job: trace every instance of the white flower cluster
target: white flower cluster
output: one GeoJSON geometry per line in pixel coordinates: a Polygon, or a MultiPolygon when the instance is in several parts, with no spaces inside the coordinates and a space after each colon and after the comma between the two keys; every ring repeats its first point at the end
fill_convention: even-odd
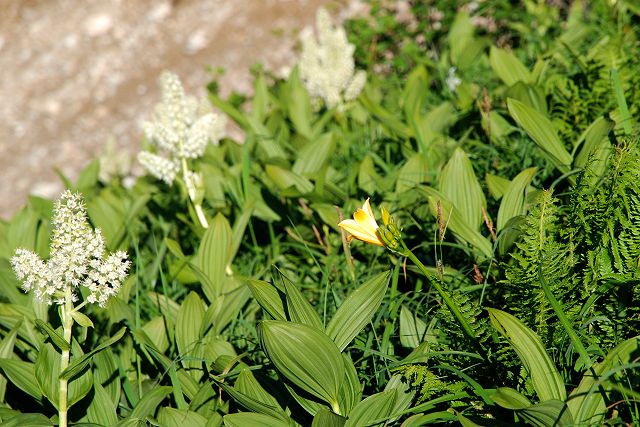
{"type": "Polygon", "coordinates": [[[355,47],[348,42],[345,30],[341,27],[333,25],[327,11],[321,8],[317,12],[316,20],[317,40],[310,31],[302,35],[302,54],[298,65],[303,82],[312,97],[323,99],[329,109],[355,99],[361,92],[366,81],[366,73],[361,70],[356,72],[353,57],[355,47]]]}
{"type": "Polygon", "coordinates": [[[209,113],[198,117],[198,103],[194,98],[186,96],[182,85],[177,75],[169,72],[163,72],[160,78],[160,82],[162,93],[162,100],[155,108],[153,121],[144,123],[143,127],[146,138],[167,154],[166,157],[146,151],[141,151],[138,156],[138,160],[152,175],[171,185],[179,170],[181,159],[193,159],[202,156],[210,140],[216,145],[224,134],[225,124],[224,117],[209,113]]]}
{"type": "Polygon", "coordinates": [[[81,196],[66,190],[56,203],[52,222],[53,232],[50,249],[50,259],[45,263],[38,255],[28,249],[19,248],[11,259],[12,266],[18,278],[23,281],[24,292],[33,292],[36,298],[49,304],[63,304],[69,294],[74,302],[78,299],[75,289],[82,285],[91,292],[86,299],[88,303],[97,303],[103,308],[110,297],[117,294],[121,283],[126,277],[130,263],[125,252],[120,251],[110,254],[105,260],[105,246],[104,239],[99,229],[93,230],[87,221],[86,213],[81,196]]]}

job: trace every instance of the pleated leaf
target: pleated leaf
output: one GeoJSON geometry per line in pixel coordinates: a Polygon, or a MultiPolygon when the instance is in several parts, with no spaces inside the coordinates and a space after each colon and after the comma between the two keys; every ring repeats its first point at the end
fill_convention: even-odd
{"type": "Polygon", "coordinates": [[[156,411],[161,402],[172,392],[172,387],[168,386],[157,386],[146,392],[138,403],[133,409],[131,413],[127,419],[123,420],[124,423],[128,420],[138,420],[143,419],[148,416],[152,416],[156,411]]]}
{"type": "Polygon", "coordinates": [[[2,419],[2,427],[23,427],[27,426],[32,427],[45,427],[54,426],[54,424],[45,416],[41,414],[29,413],[19,414],[7,420],[2,419]]]}
{"type": "Polygon", "coordinates": [[[299,151],[297,160],[295,162],[292,169],[295,173],[306,177],[312,179],[323,169],[334,152],[335,148],[335,139],[331,133],[326,133],[314,141],[306,145],[299,151]]]}
{"type": "Polygon", "coordinates": [[[574,420],[564,402],[555,399],[551,399],[532,406],[517,412],[521,417],[526,420],[532,425],[536,427],[555,427],[574,426],[574,420]]]}
{"type": "Polygon", "coordinates": [[[208,419],[198,413],[187,410],[183,410],[167,407],[162,407],[158,413],[158,420],[161,426],[166,427],[205,427],[207,423],[208,419]]]}
{"type": "Polygon", "coordinates": [[[279,412],[284,416],[284,412],[281,408],[276,398],[267,392],[257,380],[253,374],[249,369],[244,369],[238,376],[235,383],[235,388],[240,392],[264,404],[274,407],[279,412]]]}
{"type": "Polygon", "coordinates": [[[181,305],[177,315],[175,331],[175,338],[178,349],[183,359],[183,364],[187,365],[190,363],[186,360],[194,351],[194,346],[201,339],[200,332],[205,312],[204,304],[198,295],[194,292],[190,292],[181,305]]]}
{"type": "Polygon", "coordinates": [[[344,350],[352,340],[370,321],[382,302],[389,282],[390,272],[388,271],[379,274],[368,280],[359,287],[348,296],[339,308],[327,326],[326,331],[327,335],[333,340],[340,351],[344,350]]]}
{"type": "Polygon", "coordinates": [[[540,401],[555,399],[562,401],[566,400],[566,392],[564,383],[561,376],[546,351],[539,337],[519,320],[510,314],[496,309],[488,308],[491,324],[508,340],[529,373],[532,385],[540,401]]]}
{"type": "Polygon", "coordinates": [[[247,284],[253,296],[263,309],[275,320],[287,320],[283,302],[283,299],[275,286],[267,282],[258,280],[248,280],[247,284]]]}
{"type": "Polygon", "coordinates": [[[541,113],[519,101],[509,98],[507,104],[509,112],[514,119],[526,132],[539,147],[549,156],[556,167],[565,173],[571,164],[573,159],[570,153],[568,153],[558,135],[551,121],[541,113]]]}
{"type": "Polygon", "coordinates": [[[340,387],[339,396],[339,404],[342,414],[348,415],[354,406],[361,400],[362,396],[363,386],[360,382],[357,371],[351,359],[348,354],[342,354],[345,370],[345,379],[340,387]]]}
{"type": "Polygon", "coordinates": [[[312,421],[311,427],[342,427],[346,424],[346,419],[342,416],[336,414],[325,408],[323,408],[317,412],[312,421]]]}
{"type": "Polygon", "coordinates": [[[107,392],[99,383],[95,382],[94,385],[94,395],[87,409],[87,420],[90,422],[106,426],[110,426],[117,423],[117,404],[114,404],[107,392]]]}
{"type": "Polygon", "coordinates": [[[223,416],[224,424],[227,427],[291,427],[290,423],[279,419],[262,414],[254,413],[245,412],[241,413],[236,413],[223,416]]]}
{"type": "Polygon", "coordinates": [[[384,425],[387,418],[391,416],[398,394],[397,390],[390,390],[381,392],[373,395],[365,399],[353,408],[344,427],[376,426],[380,426],[384,425]]]}
{"type": "Polygon", "coordinates": [[[514,54],[503,49],[492,46],[490,49],[490,53],[489,58],[491,67],[496,74],[507,86],[511,86],[520,81],[526,83],[532,83],[533,80],[530,72],[514,54]]]}
{"type": "Polygon", "coordinates": [[[233,242],[233,235],[231,227],[226,218],[221,214],[217,214],[205,232],[197,252],[194,263],[198,270],[202,272],[207,279],[202,282],[202,287],[207,299],[211,302],[224,291],[225,273],[226,269],[231,260],[231,253],[233,242]]]}
{"type": "Polygon", "coordinates": [[[298,288],[286,278],[282,277],[283,282],[286,294],[287,308],[290,320],[294,322],[304,324],[315,328],[323,332],[324,327],[319,316],[307,299],[302,294],[298,288]]]}
{"type": "Polygon", "coordinates": [[[262,321],[259,326],[260,341],[265,352],[278,371],[296,386],[330,404],[333,409],[338,405],[338,395],[345,371],[344,364],[340,351],[335,344],[327,335],[313,327],[292,322],[274,321],[262,321]]]}
{"type": "Polygon", "coordinates": [[[35,364],[23,361],[4,358],[0,360],[0,367],[9,381],[23,391],[37,400],[42,400],[42,393],[39,387],[35,374],[35,364]]]}
{"type": "Polygon", "coordinates": [[[462,149],[457,148],[441,172],[439,184],[440,190],[456,208],[465,222],[473,229],[478,229],[483,222],[482,209],[486,207],[486,201],[481,187],[475,175],[472,164],[467,155],[462,149]]]}
{"type": "Polygon", "coordinates": [[[60,373],[60,377],[63,378],[70,379],[82,372],[96,354],[104,350],[116,342],[123,337],[126,331],[126,327],[122,327],[121,329],[108,339],[103,341],[95,348],[89,352],[79,357],[72,359],[67,369],[60,373]]]}
{"type": "Polygon", "coordinates": [[[600,382],[599,377],[606,372],[609,372],[617,367],[630,363],[632,358],[637,354],[640,349],[640,337],[634,337],[623,342],[617,346],[608,353],[603,361],[594,365],[593,371],[596,375],[595,379],[590,371],[586,371],[583,378],[579,384],[570,394],[567,404],[574,419],[577,423],[585,423],[590,425],[601,424],[607,412],[608,411],[599,388],[604,386],[605,390],[611,389],[609,382],[600,382]]]}
{"type": "Polygon", "coordinates": [[[400,313],[399,323],[400,337],[400,342],[402,346],[413,349],[419,346],[423,339],[427,328],[427,324],[408,310],[403,304],[400,313]]]}
{"type": "Polygon", "coordinates": [[[513,217],[525,214],[526,210],[525,202],[526,200],[526,191],[538,169],[534,167],[521,171],[511,182],[504,193],[498,213],[497,222],[497,231],[500,231],[507,223],[513,217]]]}

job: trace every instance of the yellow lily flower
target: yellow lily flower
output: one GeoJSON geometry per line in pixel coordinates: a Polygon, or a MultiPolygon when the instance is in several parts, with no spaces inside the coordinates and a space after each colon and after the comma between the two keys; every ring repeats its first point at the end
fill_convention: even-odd
{"type": "Polygon", "coordinates": [[[348,237],[349,242],[353,238],[369,243],[381,246],[385,245],[376,233],[379,227],[376,221],[368,199],[364,202],[363,206],[354,213],[354,219],[349,219],[341,221],[338,225],[350,234],[348,237]]]}

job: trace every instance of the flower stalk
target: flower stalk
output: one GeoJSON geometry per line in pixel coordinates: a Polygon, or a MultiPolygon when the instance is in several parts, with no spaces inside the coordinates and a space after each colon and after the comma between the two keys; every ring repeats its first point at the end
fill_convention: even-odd
{"type": "Polygon", "coordinates": [[[467,320],[462,314],[458,305],[438,282],[414,253],[408,248],[403,239],[401,232],[394,219],[386,209],[382,208],[383,226],[379,226],[376,221],[368,198],[361,208],[354,213],[354,219],[341,221],[338,226],[350,233],[349,239],[354,238],[368,243],[383,246],[389,250],[411,260],[427,279],[431,286],[435,289],[468,336],[472,339],[476,339],[473,329],[467,320]]]}

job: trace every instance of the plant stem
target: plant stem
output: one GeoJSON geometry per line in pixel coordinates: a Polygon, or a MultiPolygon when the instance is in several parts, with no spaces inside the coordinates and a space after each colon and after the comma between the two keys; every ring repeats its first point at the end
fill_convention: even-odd
{"type": "Polygon", "coordinates": [[[435,288],[449,309],[459,322],[466,334],[471,338],[475,340],[476,338],[472,328],[466,319],[465,319],[456,303],[447,292],[445,292],[438,282],[411,250],[407,247],[403,240],[400,241],[403,249],[403,255],[409,258],[419,269],[424,275],[432,286],[435,288]]]}
{"type": "MultiPolygon", "coordinates": [[[[71,341],[73,321],[71,313],[74,308],[73,305],[71,289],[67,288],[65,292],[65,303],[61,308],[61,314],[63,330],[63,338],[69,345],[69,349],[62,350],[60,362],[60,372],[62,372],[69,366],[71,341]]],[[[68,409],[68,380],[60,378],[59,383],[59,427],[67,427],[68,423],[67,415],[68,409]]]]}
{"type": "Polygon", "coordinates": [[[187,188],[188,194],[191,201],[193,205],[198,219],[203,228],[207,229],[209,225],[204,214],[201,204],[195,202],[196,194],[196,188],[194,188],[194,184],[189,177],[188,172],[189,171],[186,158],[181,158],[181,163],[183,176],[183,180],[187,188]]]}

